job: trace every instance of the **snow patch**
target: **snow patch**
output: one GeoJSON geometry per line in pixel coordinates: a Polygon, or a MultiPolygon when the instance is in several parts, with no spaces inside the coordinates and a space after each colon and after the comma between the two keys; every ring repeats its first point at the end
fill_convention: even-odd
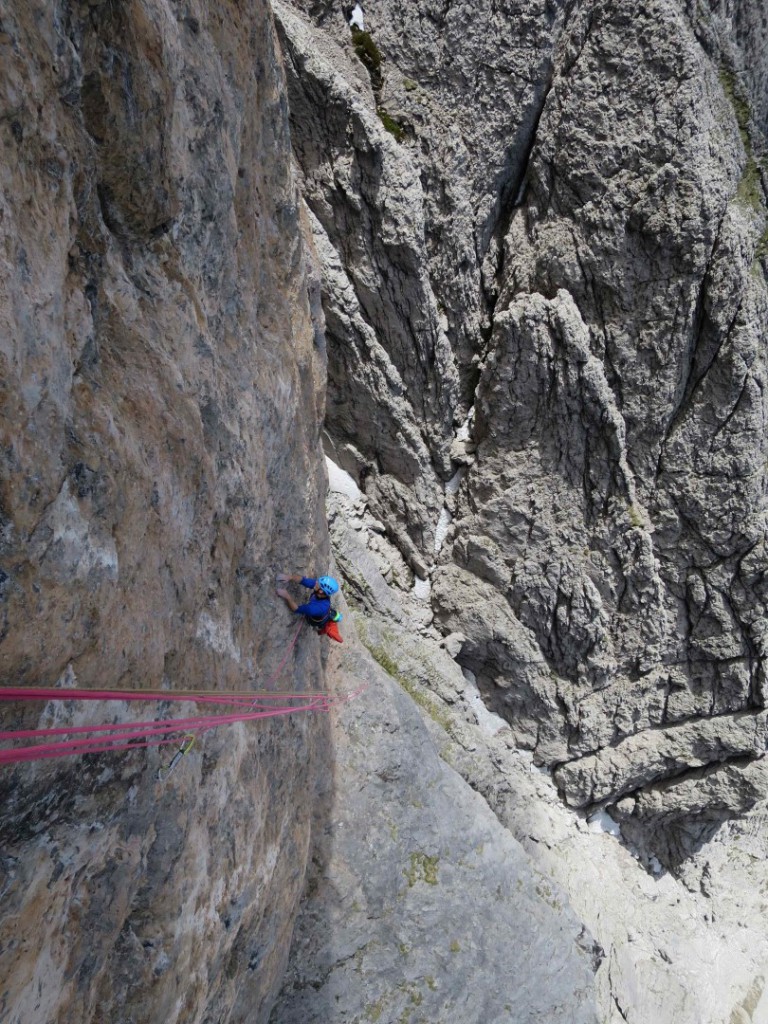
{"type": "Polygon", "coordinates": [[[467,684],[464,691],[464,697],[466,702],[475,716],[477,724],[482,731],[489,735],[493,736],[504,730],[509,728],[508,723],[500,716],[488,710],[481,696],[474,674],[470,670],[462,668],[462,672],[467,684]]]}
{"type": "Polygon", "coordinates": [[[445,486],[445,493],[448,495],[454,495],[457,493],[465,472],[464,468],[460,468],[448,482],[445,486]]]}
{"type": "Polygon", "coordinates": [[[453,518],[449,510],[445,506],[441,511],[435,531],[434,552],[437,555],[440,551],[447,535],[449,527],[453,518]]]}
{"type": "Polygon", "coordinates": [[[357,27],[361,31],[365,31],[363,11],[359,3],[357,3],[354,8],[350,16],[349,23],[350,27],[357,27]]]}
{"type": "Polygon", "coordinates": [[[457,440],[462,442],[466,442],[470,440],[471,425],[474,417],[474,405],[470,410],[465,421],[458,430],[455,435],[457,440]]]}
{"type": "Polygon", "coordinates": [[[413,590],[413,595],[419,600],[426,602],[430,602],[432,584],[430,580],[422,580],[417,577],[414,581],[413,590]]]}
{"type": "Polygon", "coordinates": [[[364,498],[364,495],[349,473],[348,473],[335,464],[331,459],[326,456],[326,464],[329,481],[329,490],[333,492],[342,494],[354,501],[364,498]]]}
{"type": "Polygon", "coordinates": [[[587,820],[589,831],[595,833],[602,833],[609,834],[615,837],[620,837],[621,833],[619,825],[613,820],[607,812],[600,810],[591,815],[587,820]]]}

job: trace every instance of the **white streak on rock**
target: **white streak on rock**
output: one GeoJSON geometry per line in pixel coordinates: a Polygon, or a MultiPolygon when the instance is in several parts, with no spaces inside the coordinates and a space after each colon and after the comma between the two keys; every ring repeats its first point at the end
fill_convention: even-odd
{"type": "Polygon", "coordinates": [[[69,567],[74,578],[83,579],[93,570],[105,574],[108,579],[116,580],[118,573],[118,556],[114,540],[107,535],[96,537],[90,523],[83,515],[77,501],[70,493],[69,484],[65,481],[60,493],[47,515],[47,520],[53,531],[53,543],[57,558],[61,564],[69,567]]]}
{"type": "Polygon", "coordinates": [[[241,657],[239,648],[235,643],[232,637],[230,624],[226,622],[217,622],[206,612],[202,612],[199,617],[196,638],[221,655],[226,655],[239,662],[241,657]]]}

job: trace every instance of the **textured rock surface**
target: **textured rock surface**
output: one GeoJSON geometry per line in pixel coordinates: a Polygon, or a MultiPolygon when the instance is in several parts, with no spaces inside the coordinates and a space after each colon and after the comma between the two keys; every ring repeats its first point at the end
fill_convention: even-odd
{"type": "MultiPolygon", "coordinates": [[[[128,3],[0,3],[0,262],[0,480],[2,615],[0,666],[5,682],[249,689],[269,678],[292,634],[290,623],[273,622],[273,569],[327,552],[319,436],[323,410],[323,356],[315,351],[281,68],[267,3],[178,5],[132,0],[128,3]]],[[[314,750],[326,740],[322,719],[209,735],[164,788],[155,782],[156,751],[4,769],[0,784],[0,1015],[9,1024],[99,1021],[233,1021],[264,1018],[282,974],[307,857],[314,750]]],[[[317,641],[306,636],[282,684],[318,686],[322,677],[317,641]]],[[[64,708],[40,716],[47,725],[127,717],[127,707],[64,708]]],[[[35,724],[37,714],[4,712],[3,723],[35,724]]]]}
{"type": "Polygon", "coordinates": [[[556,887],[532,865],[522,848],[500,824],[487,805],[443,760],[411,700],[358,644],[349,643],[328,665],[337,687],[352,691],[364,681],[368,688],[334,718],[338,755],[325,797],[328,802],[308,892],[297,927],[292,964],[271,1020],[277,1024],[307,1024],[337,1020],[504,1022],[597,1022],[593,942],[556,887]]]}
{"type": "MultiPolygon", "coordinates": [[[[415,701],[431,738],[419,748],[431,748],[483,797],[500,822],[519,841],[567,915],[574,913],[587,929],[596,971],[594,992],[598,1019],[605,1024],[666,1024],[764,1020],[768,1007],[764,970],[768,946],[763,922],[768,851],[768,818],[764,807],[749,811],[764,783],[765,760],[700,771],[619,803],[610,815],[567,810],[547,769],[536,768],[530,754],[518,749],[514,733],[505,719],[486,710],[473,677],[453,660],[463,638],[435,635],[425,601],[386,584],[385,576],[396,576],[400,555],[377,531],[366,500],[336,493],[331,502],[332,543],[355,596],[355,622],[364,644],[415,701]],[[679,808],[685,803],[691,832],[681,834],[679,808]],[[738,794],[744,817],[728,823],[738,794]],[[664,823],[666,790],[674,826],[664,823]],[[665,870],[660,860],[674,865],[674,873],[665,870]],[[639,837],[644,853],[634,847],[639,837]]],[[[319,879],[299,920],[288,984],[278,1007],[311,1007],[307,985],[323,976],[324,992],[343,997],[348,1019],[365,1018],[373,1006],[362,995],[392,976],[392,941],[365,950],[365,977],[355,972],[357,1004],[350,1005],[351,993],[332,987],[351,965],[349,946],[335,947],[333,937],[341,933],[361,950],[361,935],[380,934],[379,916],[358,894],[350,896],[351,875],[365,878],[364,891],[374,890],[378,873],[373,858],[396,856],[391,836],[382,844],[371,841],[383,801],[388,822],[399,821],[404,801],[394,799],[405,774],[399,770],[382,779],[377,774],[377,758],[360,758],[354,751],[340,755],[346,768],[355,766],[351,781],[336,787],[332,830],[325,835],[317,870],[319,879]],[[345,804],[354,804],[359,790],[368,794],[366,836],[361,839],[359,822],[345,817],[345,804]],[[344,865],[359,861],[370,864],[369,871],[344,873],[344,865]],[[337,879],[343,900],[332,889],[337,879]]],[[[386,918],[390,927],[410,928],[410,907],[401,904],[386,918]]],[[[380,715],[382,703],[392,717],[385,691],[376,686],[377,709],[368,711],[363,723],[380,715]]],[[[400,1020],[394,1004],[386,1000],[379,1008],[381,1020],[400,1020]]],[[[438,841],[454,844],[456,835],[442,821],[438,841]]],[[[518,942],[518,925],[498,943],[518,942]]],[[[404,726],[390,738],[400,759],[403,746],[395,738],[404,726]]],[[[380,755],[381,740],[363,735],[380,755]]],[[[335,746],[342,752],[345,742],[340,733],[335,746]]],[[[414,1006],[410,1020],[422,1020],[414,1006]]],[[[344,717],[355,717],[352,704],[344,717]]],[[[433,1013],[423,1019],[444,1019],[433,1013]]]]}
{"type": "Polygon", "coordinates": [[[356,479],[413,572],[431,581],[431,604],[441,630],[465,637],[458,660],[475,673],[489,706],[505,711],[518,741],[552,766],[569,802],[608,800],[724,759],[762,756],[761,742],[739,742],[742,715],[753,716],[757,736],[765,703],[765,336],[768,314],[764,267],[766,208],[761,157],[766,104],[765,13],[743,3],[698,5],[656,0],[630,10],[618,4],[442,5],[425,2],[372,4],[365,23],[381,59],[363,88],[360,58],[372,62],[333,3],[279,4],[278,15],[288,53],[293,140],[323,265],[330,371],[329,450],[356,479]],[[687,722],[718,721],[688,764],[687,722]],[[413,330],[436,312],[435,349],[425,349],[413,330]],[[638,773],[613,747],[652,767],[638,773]],[[441,393],[433,378],[458,382],[441,393]]]}
{"type": "MultiPolygon", "coordinates": [[[[375,683],[333,723],[310,719],[208,737],[164,790],[155,783],[156,753],[6,772],[0,795],[0,1015],[11,1021],[265,1021],[281,980],[310,842],[310,806],[319,776],[314,875],[274,1020],[598,1020],[612,1024],[756,1024],[765,1020],[766,653],[765,442],[767,16],[748,0],[457,2],[378,0],[365,15],[370,38],[350,33],[343,6],[329,0],[275,0],[276,29],[267,0],[225,5],[136,1],[0,5],[1,260],[0,305],[0,669],[12,682],[241,687],[270,678],[291,631],[273,619],[272,571],[327,562],[319,440],[327,339],[327,449],[363,492],[333,522],[337,554],[364,643],[424,712],[421,724],[412,705],[353,643],[333,657],[338,687],[375,683]]],[[[321,684],[321,648],[310,634],[298,646],[285,686],[321,684]]],[[[82,720],[67,706],[43,711],[41,722],[82,720]]],[[[31,725],[39,716],[19,710],[3,720],[31,725]]]]}
{"type": "MultiPolygon", "coordinates": [[[[464,773],[515,835],[539,837],[537,865],[557,878],[608,955],[599,975],[605,1020],[713,1022],[765,1017],[761,899],[765,889],[765,857],[743,852],[741,826],[764,835],[765,777],[765,338],[768,325],[765,261],[766,15],[760,4],[655,0],[630,7],[612,2],[556,4],[372,3],[364,11],[369,43],[350,33],[341,4],[298,0],[277,8],[288,65],[293,141],[320,255],[329,353],[328,451],[364,491],[372,541],[350,526],[335,541],[351,593],[395,632],[395,664],[409,646],[407,622],[444,646],[477,681],[471,711],[480,697],[510,725],[507,740],[550,768],[561,798],[584,811],[558,819],[552,781],[534,787],[508,782],[498,746],[485,756],[461,755],[464,773]],[[648,874],[609,836],[599,849],[562,832],[608,804],[648,874]],[[441,381],[450,367],[455,390],[437,391],[415,331],[427,319],[441,381]],[[372,570],[413,599],[404,611],[372,570]],[[639,923],[633,932],[620,909],[627,905],[639,923]]],[[[449,671],[420,673],[411,660],[409,672],[450,703],[449,671]]]]}

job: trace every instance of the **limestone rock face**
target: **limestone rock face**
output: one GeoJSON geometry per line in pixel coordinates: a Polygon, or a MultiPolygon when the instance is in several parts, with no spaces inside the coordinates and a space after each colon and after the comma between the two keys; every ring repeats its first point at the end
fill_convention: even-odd
{"type": "MultiPolygon", "coordinates": [[[[728,70],[705,61],[685,18],[671,4],[656,3],[628,17],[610,5],[598,5],[564,38],[554,83],[541,119],[521,205],[512,218],[491,347],[476,395],[478,456],[460,493],[456,532],[499,554],[503,587],[516,615],[533,633],[553,673],[551,688],[564,703],[563,725],[571,757],[601,758],[600,749],[633,735],[646,765],[653,764],[654,736],[640,735],[649,727],[683,738],[674,723],[717,716],[717,733],[727,734],[764,705],[764,354],[761,343],[768,313],[759,239],[765,225],[765,201],[747,133],[742,144],[728,70]]],[[[686,743],[641,777],[618,770],[596,801],[686,770],[686,743]]],[[[697,754],[713,764],[745,752],[719,740],[697,754]]],[[[465,544],[456,540],[453,558],[466,565],[465,544]]],[[[557,777],[570,801],[568,764],[557,777]]],[[[752,757],[763,755],[763,741],[747,745],[752,757]]]]}
{"type": "MultiPolygon", "coordinates": [[[[0,261],[0,485],[2,618],[0,664],[5,684],[250,689],[266,684],[294,634],[287,616],[274,617],[273,571],[327,557],[324,473],[318,443],[323,413],[324,356],[316,347],[300,202],[292,170],[284,81],[271,12],[266,2],[169,5],[149,0],[122,3],[25,3],[0,5],[0,261]]],[[[280,982],[306,863],[314,756],[327,735],[320,719],[220,731],[199,742],[164,788],[154,771],[176,749],[74,759],[2,770],[0,788],[0,1007],[8,1022],[261,1020],[280,982]]],[[[125,706],[64,707],[43,710],[2,707],[6,727],[143,717],[125,706]]],[[[316,638],[304,636],[277,685],[321,687],[322,669],[316,638]]]]}
{"type": "MultiPolygon", "coordinates": [[[[230,689],[324,687],[324,648],[306,633],[278,677],[294,627],[271,591],[276,570],[327,570],[330,554],[320,442],[344,472],[350,504],[331,505],[334,552],[348,598],[346,646],[329,661],[337,694],[361,692],[333,718],[294,718],[207,735],[163,787],[155,749],[3,771],[0,782],[0,1014],[12,1021],[324,1022],[337,1020],[709,1024],[765,1021],[766,695],[766,437],[768,17],[750,0],[532,0],[522,3],[377,0],[353,33],[346,6],[327,0],[0,2],[0,665],[3,683],[230,689]],[[314,860],[289,962],[289,948],[311,850],[314,860]]],[[[13,728],[138,716],[129,706],[81,707],[2,708],[13,728]]]]}
{"type": "MultiPolygon", "coordinates": [[[[517,741],[553,768],[566,801],[580,806],[647,791],[671,777],[764,753],[766,624],[765,471],[766,208],[762,164],[766,107],[765,14],[752,5],[655,0],[636,9],[609,2],[519,6],[381,2],[364,12],[368,38],[351,31],[337,4],[297,2],[276,7],[286,49],[294,146],[321,254],[330,366],[328,450],[355,478],[413,574],[431,584],[431,607],[441,632],[464,636],[458,660],[475,674],[488,705],[507,716],[517,741]],[[432,341],[425,350],[418,334],[426,316],[432,341]]],[[[744,812],[743,799],[734,793],[733,813],[744,812]]]]}
{"type": "MultiPolygon", "coordinates": [[[[332,545],[355,606],[344,611],[345,657],[331,663],[334,678],[349,694],[369,685],[344,708],[334,729],[337,772],[326,786],[310,882],[297,927],[286,983],[271,1021],[365,1019],[494,1020],[502,1002],[501,1020],[533,1021],[594,1012],[600,1023],[715,1024],[728,1020],[763,1021],[768,1003],[764,974],[768,938],[762,921],[768,839],[765,808],[753,807],[765,784],[765,760],[739,759],[717,768],[702,768],[620,800],[610,812],[569,808],[561,799],[555,778],[523,749],[506,718],[485,708],[474,674],[453,660],[469,639],[458,632],[442,638],[430,625],[431,611],[420,587],[405,595],[396,582],[404,567],[402,556],[380,532],[366,500],[332,466],[329,508],[332,545]],[[572,990],[564,1010],[559,1004],[561,988],[530,941],[529,920],[565,971],[572,990]],[[582,923],[576,947],[587,955],[592,978],[573,974],[573,918],[582,923]],[[509,873],[520,870],[509,921],[504,901],[509,873]],[[444,936],[459,928],[457,959],[446,964],[444,936]],[[456,975],[473,978],[470,998],[455,997],[456,975]],[[418,729],[403,691],[413,700],[423,722],[418,729]],[[384,676],[358,648],[358,639],[388,675],[384,676]],[[521,952],[525,959],[527,984],[516,974],[521,952]],[[457,784],[460,777],[484,800],[485,805],[457,784]],[[537,904],[541,897],[556,913],[554,920],[537,904]],[[478,835],[483,834],[482,859],[476,857],[478,835]],[[488,905],[489,888],[498,897],[488,905]]],[[[691,765],[698,748],[688,744],[691,765]]]]}
{"type": "Polygon", "coordinates": [[[285,987],[271,1017],[273,1024],[304,1024],[348,1020],[459,1020],[466,1024],[501,1024],[508,1021],[599,1022],[594,970],[600,960],[590,936],[558,887],[535,867],[518,842],[502,827],[488,806],[438,755],[438,743],[429,733],[411,699],[351,636],[342,653],[328,664],[337,686],[352,693],[363,683],[366,689],[334,718],[335,771],[324,793],[323,820],[285,987]]]}

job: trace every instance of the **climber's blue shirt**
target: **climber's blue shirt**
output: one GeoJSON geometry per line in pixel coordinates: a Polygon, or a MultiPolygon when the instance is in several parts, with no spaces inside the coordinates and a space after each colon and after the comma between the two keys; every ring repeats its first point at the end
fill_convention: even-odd
{"type": "MultiPolygon", "coordinates": [[[[330,598],[319,598],[313,593],[309,601],[297,607],[295,614],[304,614],[308,619],[319,621],[327,618],[329,614],[331,605],[330,598]]],[[[301,578],[301,585],[311,590],[313,590],[317,583],[317,579],[307,578],[301,578]]]]}

